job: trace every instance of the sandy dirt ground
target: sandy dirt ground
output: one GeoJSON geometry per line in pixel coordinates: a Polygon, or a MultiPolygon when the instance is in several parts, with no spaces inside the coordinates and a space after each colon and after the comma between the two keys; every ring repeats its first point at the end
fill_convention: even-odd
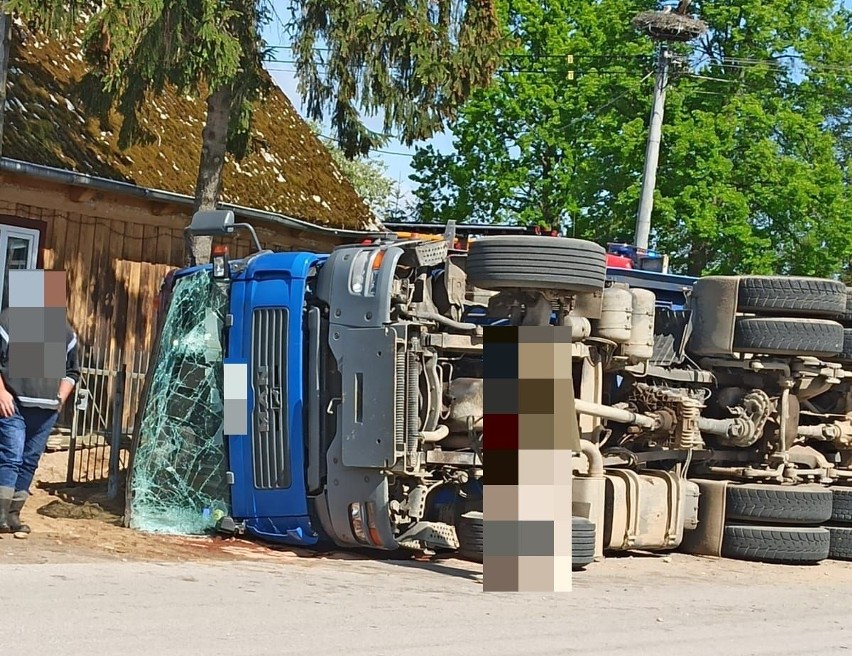
{"type": "Polygon", "coordinates": [[[121,527],[120,509],[106,501],[103,487],[63,488],[66,454],[56,453],[45,457],[39,476],[41,483],[25,513],[34,533],[25,541],[5,536],[0,542],[0,623],[5,630],[0,652],[24,656],[60,653],[72,656],[99,653],[189,655],[238,649],[254,655],[309,654],[383,655],[399,653],[519,655],[594,654],[787,655],[848,653],[852,645],[852,563],[826,562],[810,567],[779,566],[674,554],[613,557],[574,574],[574,592],[559,595],[483,593],[481,566],[452,558],[429,561],[374,560],[353,553],[317,553],[265,546],[241,540],[181,539],[141,534],[121,527]]]}
{"type": "Polygon", "coordinates": [[[258,656],[289,654],[379,656],[400,654],[509,656],[586,655],[790,656],[844,654],[852,645],[848,571],[832,564],[804,573],[795,569],[762,568],[686,557],[608,560],[574,576],[574,591],[560,594],[484,593],[478,581],[478,567],[452,560],[436,563],[328,559],[323,561],[281,556],[260,561],[155,563],[151,562],[103,562],[0,565],[0,595],[4,636],[0,652],[18,656],[115,654],[130,656],[242,653],[258,656]]]}

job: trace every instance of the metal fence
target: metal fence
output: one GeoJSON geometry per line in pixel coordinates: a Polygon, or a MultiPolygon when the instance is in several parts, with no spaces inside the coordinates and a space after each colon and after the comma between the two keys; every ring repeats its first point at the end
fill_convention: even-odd
{"type": "Polygon", "coordinates": [[[100,481],[108,481],[108,496],[114,499],[118,492],[120,471],[126,468],[135,419],[149,362],[149,353],[140,351],[126,356],[121,350],[95,346],[79,349],[81,377],[65,415],[64,422],[70,429],[67,442],[68,458],[66,483],[70,485],[100,481]]]}

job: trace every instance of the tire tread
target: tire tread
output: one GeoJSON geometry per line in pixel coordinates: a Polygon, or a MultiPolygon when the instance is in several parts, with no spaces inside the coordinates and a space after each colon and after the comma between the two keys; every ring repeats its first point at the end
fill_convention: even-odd
{"type": "Polygon", "coordinates": [[[725,525],[721,556],[735,559],[773,563],[816,563],[828,558],[830,547],[830,534],[828,529],[820,527],[801,528],[739,525],[725,525]]]}

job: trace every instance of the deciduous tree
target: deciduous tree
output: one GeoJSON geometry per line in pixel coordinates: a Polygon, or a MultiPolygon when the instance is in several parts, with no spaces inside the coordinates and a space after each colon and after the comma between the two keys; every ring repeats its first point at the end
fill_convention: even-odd
{"type": "MultiPolygon", "coordinates": [[[[689,273],[736,272],[834,275],[852,258],[849,179],[852,91],[852,15],[829,0],[801,3],[794,0],[704,0],[691,6],[712,28],[699,42],[674,49],[686,63],[674,69],[668,94],[652,227],[652,245],[671,254],[676,268],[689,273]]],[[[651,91],[652,43],[629,27],[636,12],[656,6],[653,2],[602,0],[590,4],[556,0],[544,6],[523,0],[501,3],[502,25],[522,42],[492,87],[474,94],[452,126],[457,153],[445,157],[427,148],[419,151],[414,162],[423,219],[537,222],[560,225],[566,233],[599,241],[631,241],[638,204],[651,91]],[[575,81],[568,80],[565,55],[574,55],[575,81]]]]}
{"type": "Polygon", "coordinates": [[[353,186],[358,194],[380,220],[386,218],[393,208],[398,190],[398,183],[387,176],[387,167],[382,161],[374,157],[366,156],[359,156],[353,159],[348,159],[334,141],[324,137],[321,132],[321,126],[314,122],[310,124],[314,133],[320,137],[341,172],[353,186]]]}

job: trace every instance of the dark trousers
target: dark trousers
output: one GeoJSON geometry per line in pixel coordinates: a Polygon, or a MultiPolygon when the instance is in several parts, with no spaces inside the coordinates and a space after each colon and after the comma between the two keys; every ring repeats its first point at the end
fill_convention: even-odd
{"type": "Polygon", "coordinates": [[[28,492],[53,427],[59,416],[58,410],[19,406],[16,401],[16,411],[12,417],[0,417],[0,487],[10,487],[18,491],[28,492]]]}

